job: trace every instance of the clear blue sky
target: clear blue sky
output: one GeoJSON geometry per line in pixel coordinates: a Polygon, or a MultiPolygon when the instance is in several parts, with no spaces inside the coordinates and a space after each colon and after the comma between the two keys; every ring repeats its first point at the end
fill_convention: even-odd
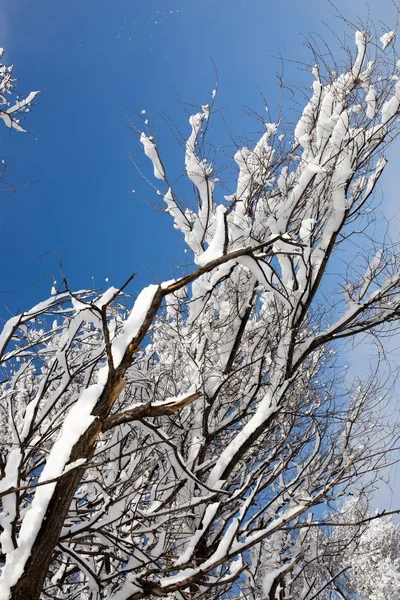
{"type": "MultiPolygon", "coordinates": [[[[14,132],[10,137],[5,127],[0,132],[1,152],[15,171],[11,178],[16,185],[39,180],[12,196],[2,194],[0,228],[2,251],[0,258],[1,279],[0,291],[16,291],[0,295],[0,314],[5,314],[5,305],[11,310],[24,309],[49,294],[52,283],[51,277],[34,284],[49,272],[60,280],[57,260],[51,254],[35,262],[45,252],[56,251],[62,259],[72,289],[92,286],[104,287],[106,276],[114,286],[120,284],[134,271],[139,273],[134,285],[138,289],[153,276],[167,278],[171,277],[168,262],[179,263],[183,246],[167,215],[154,210],[140,198],[157,199],[127,159],[128,153],[138,154],[138,143],[124,124],[123,109],[138,124],[140,110],[146,108],[152,126],[154,111],[158,114],[155,130],[166,161],[178,177],[183,168],[183,157],[161,119],[161,112],[169,114],[183,132],[188,130],[187,117],[176,99],[176,91],[186,101],[196,104],[209,102],[215,79],[210,57],[215,61],[219,75],[218,106],[226,106],[225,115],[231,129],[239,135],[246,127],[254,130],[255,124],[243,115],[242,104],[263,111],[263,104],[257,86],[265,95],[273,116],[279,99],[276,75],[281,67],[273,55],[307,59],[302,34],[316,32],[328,35],[321,21],[326,21],[342,35],[344,24],[334,17],[334,9],[325,0],[278,0],[205,0],[198,2],[187,0],[95,0],[70,0],[66,2],[51,0],[1,0],[0,45],[6,48],[5,61],[15,65],[21,91],[44,90],[25,125],[38,139],[14,132]]],[[[348,18],[354,19],[358,9],[363,16],[366,12],[363,2],[351,2],[349,7],[341,0],[336,3],[348,18]]],[[[390,25],[394,23],[394,11],[390,0],[381,0],[380,18],[390,25]]],[[[306,76],[294,66],[287,65],[286,75],[292,84],[306,76]]],[[[150,164],[144,162],[146,176],[151,174],[150,164]]]]}

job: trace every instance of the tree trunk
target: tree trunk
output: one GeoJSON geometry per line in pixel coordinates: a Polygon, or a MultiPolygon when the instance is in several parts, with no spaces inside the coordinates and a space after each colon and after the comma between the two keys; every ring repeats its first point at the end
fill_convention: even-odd
{"type": "MultiPolygon", "coordinates": [[[[57,484],[43,520],[41,529],[38,534],[25,568],[24,573],[12,590],[10,600],[39,600],[48,571],[51,563],[54,550],[58,542],[66,517],[77,487],[82,479],[82,469],[75,469],[62,476],[57,484]]],[[[71,462],[83,458],[91,459],[95,446],[96,440],[101,430],[100,423],[95,421],[74,447],[71,453],[71,462]]]]}

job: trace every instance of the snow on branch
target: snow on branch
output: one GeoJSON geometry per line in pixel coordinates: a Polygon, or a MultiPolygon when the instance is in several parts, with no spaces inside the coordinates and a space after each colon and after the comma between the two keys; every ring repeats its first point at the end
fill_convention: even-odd
{"type": "MultiPolygon", "coordinates": [[[[33,102],[40,92],[36,91],[30,92],[25,98],[21,96],[16,92],[15,87],[16,81],[13,77],[14,65],[8,66],[0,62],[0,117],[4,122],[7,127],[26,133],[26,129],[21,125],[20,121],[24,117],[24,113],[29,112],[33,102]],[[14,104],[11,103],[14,98],[14,104]]],[[[0,58],[2,57],[5,49],[1,48],[0,58]]]]}

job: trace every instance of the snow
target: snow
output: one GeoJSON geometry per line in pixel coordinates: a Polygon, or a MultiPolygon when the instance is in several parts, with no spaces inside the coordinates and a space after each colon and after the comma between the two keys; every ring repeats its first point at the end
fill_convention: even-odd
{"type": "Polygon", "coordinates": [[[368,266],[364,274],[361,278],[359,282],[360,288],[357,294],[357,297],[359,301],[361,300],[368,289],[376,274],[376,272],[381,265],[384,254],[383,249],[379,249],[376,253],[374,257],[368,266]]]}
{"type": "Polygon", "coordinates": [[[19,324],[22,324],[35,316],[45,312],[46,310],[56,302],[64,298],[70,298],[69,293],[62,293],[51,297],[41,302],[34,306],[28,311],[10,318],[5,324],[0,334],[0,357],[4,352],[7,344],[14,329],[18,327],[19,324]]]}
{"type": "Polygon", "coordinates": [[[279,516],[272,520],[268,527],[252,532],[247,536],[233,544],[232,551],[238,551],[239,549],[243,550],[251,546],[255,543],[264,539],[269,535],[280,528],[283,524],[288,523],[300,515],[306,510],[304,505],[295,504],[282,512],[279,516]]]}
{"type": "MultiPolygon", "coordinates": [[[[178,405],[194,394],[196,392],[196,388],[193,384],[190,389],[186,392],[180,394],[176,396],[166,398],[165,400],[153,402],[150,405],[155,408],[165,407],[169,407],[173,408],[175,404],[178,405]]],[[[143,403],[136,403],[128,406],[125,410],[128,411],[133,410],[136,408],[143,406],[143,403]]]]}
{"type": "Polygon", "coordinates": [[[87,459],[86,458],[82,458],[67,464],[64,469],[63,474],[62,472],[63,475],[72,470],[84,465],[87,461],[87,459]]]}
{"type": "Polygon", "coordinates": [[[371,87],[370,85],[366,98],[367,107],[366,114],[368,118],[373,119],[376,113],[376,92],[372,85],[371,87]]]}
{"type": "Polygon", "coordinates": [[[190,223],[186,217],[182,212],[175,201],[171,188],[169,188],[167,192],[164,196],[164,200],[167,205],[166,211],[173,217],[174,221],[174,227],[184,233],[186,241],[190,246],[190,236],[186,235],[191,231],[190,223]]]}
{"type": "Polygon", "coordinates": [[[380,38],[380,42],[381,40],[383,50],[389,45],[395,36],[395,31],[391,31],[384,33],[380,38]]]}
{"type": "Polygon", "coordinates": [[[144,147],[144,151],[146,155],[153,163],[154,175],[157,179],[165,180],[165,172],[159,156],[157,148],[153,141],[152,137],[147,137],[145,133],[141,133],[140,141],[144,147]]]}
{"type": "Polygon", "coordinates": [[[307,219],[303,219],[299,232],[299,236],[301,240],[304,244],[309,244],[310,238],[317,220],[313,219],[315,218],[305,218],[307,219]]]}
{"type": "MultiPolygon", "coordinates": [[[[101,296],[96,302],[96,306],[97,306],[101,309],[104,305],[108,304],[113,297],[118,293],[118,289],[114,286],[110,286],[101,296]]],[[[108,282],[108,278],[106,278],[105,282],[108,282]]]]}
{"type": "Polygon", "coordinates": [[[128,600],[133,594],[142,592],[144,590],[134,582],[129,580],[125,581],[121,589],[117,592],[108,597],[108,600],[128,600]]]}
{"type": "MultiPolygon", "coordinates": [[[[16,493],[9,493],[2,498],[2,512],[0,518],[0,524],[3,530],[0,536],[0,541],[3,553],[9,553],[15,548],[12,539],[12,524],[17,514],[16,509],[16,493]]],[[[22,458],[21,449],[17,447],[12,449],[8,457],[5,471],[5,475],[0,482],[0,492],[4,492],[18,485],[19,466],[22,458]]]]}
{"type": "Polygon", "coordinates": [[[207,119],[209,118],[210,114],[210,108],[208,104],[206,105],[202,105],[201,108],[203,112],[204,118],[207,119]]]}
{"type": "Polygon", "coordinates": [[[382,117],[381,121],[384,126],[391,119],[395,116],[399,109],[400,101],[400,82],[398,82],[395,87],[395,94],[387,101],[383,105],[381,113],[382,117]]]}
{"type": "Polygon", "coordinates": [[[333,129],[331,136],[331,140],[334,146],[339,150],[342,143],[348,139],[350,134],[349,127],[349,118],[347,110],[343,110],[340,115],[333,129]]]}
{"type": "Polygon", "coordinates": [[[62,294],[58,294],[55,298],[51,297],[39,303],[34,306],[27,312],[22,314],[22,322],[30,318],[34,315],[37,315],[44,312],[57,300],[68,297],[69,298],[70,296],[67,292],[62,294]]]}
{"type": "Polygon", "coordinates": [[[201,201],[197,216],[194,220],[192,238],[196,243],[200,251],[204,239],[210,224],[210,215],[212,214],[213,194],[216,181],[210,178],[213,172],[212,164],[208,164],[206,160],[200,160],[196,153],[196,148],[197,138],[200,132],[203,121],[208,117],[207,107],[205,112],[197,113],[188,119],[192,129],[191,133],[186,143],[185,160],[186,172],[189,179],[197,188],[200,196],[201,201]]]}
{"type": "Polygon", "coordinates": [[[208,481],[208,485],[213,489],[223,478],[223,474],[226,469],[235,455],[245,443],[252,433],[254,433],[276,410],[276,404],[272,400],[270,393],[267,393],[259,405],[254,415],[249,421],[238,433],[226,447],[220,456],[210,474],[208,481]]]}
{"type": "Polygon", "coordinates": [[[220,505],[220,502],[215,502],[208,505],[206,509],[203,517],[201,523],[201,528],[197,529],[193,536],[191,537],[190,541],[185,550],[181,555],[175,562],[174,565],[177,566],[182,565],[186,563],[190,560],[194,550],[196,546],[201,538],[207,531],[208,527],[214,518],[218,509],[220,505]]]}
{"type": "Polygon", "coordinates": [[[263,593],[266,598],[268,598],[273,584],[275,580],[281,573],[285,571],[286,567],[286,565],[282,567],[268,572],[267,573],[263,578],[262,586],[263,588],[263,593]]]}
{"type": "Polygon", "coordinates": [[[11,108],[9,108],[7,112],[10,114],[14,112],[16,112],[28,105],[33,101],[40,92],[41,91],[32,91],[24,100],[16,102],[11,108]]]}
{"type": "Polygon", "coordinates": [[[0,117],[9,128],[13,128],[21,132],[26,132],[26,130],[19,124],[18,120],[13,116],[12,118],[9,116],[21,111],[31,104],[40,91],[33,91],[23,100],[18,101],[11,107],[6,110],[0,111],[0,117]]]}
{"type": "Polygon", "coordinates": [[[366,36],[365,32],[356,31],[355,36],[355,43],[357,47],[358,52],[357,53],[356,59],[353,66],[352,72],[355,77],[359,75],[365,55],[366,49],[366,36]]]}
{"type": "Polygon", "coordinates": [[[94,326],[101,328],[102,326],[102,322],[99,314],[91,309],[90,305],[87,304],[71,296],[71,303],[76,313],[80,316],[81,320],[84,320],[89,323],[93,323],[94,326]]]}
{"type": "Polygon", "coordinates": [[[268,288],[271,288],[271,283],[272,273],[271,266],[266,262],[257,260],[251,256],[243,255],[238,258],[237,262],[247,268],[253,275],[255,279],[268,288]]]}
{"type": "Polygon", "coordinates": [[[250,196],[251,189],[255,183],[265,182],[268,170],[268,166],[272,160],[275,151],[269,144],[270,139],[276,132],[278,128],[278,124],[265,122],[265,132],[258,141],[253,150],[247,147],[238,150],[234,156],[235,161],[239,167],[239,174],[237,183],[236,198],[245,205],[250,196]]]}
{"type": "MultiPolygon", "coordinates": [[[[182,581],[189,577],[191,577],[201,571],[205,571],[215,566],[225,558],[236,534],[239,526],[239,522],[237,518],[234,518],[230,523],[215,552],[199,567],[195,569],[191,568],[185,569],[175,575],[166,577],[161,579],[160,582],[161,587],[167,587],[172,584],[182,581]]],[[[236,568],[238,568],[238,564],[236,564],[236,568]]],[[[233,567],[235,570],[235,565],[233,567]]]]}
{"type": "Polygon", "coordinates": [[[199,572],[199,569],[188,568],[180,571],[175,575],[167,577],[161,579],[160,582],[161,587],[168,587],[168,586],[184,580],[186,578],[192,577],[194,575],[199,572]]]}
{"type": "Polygon", "coordinates": [[[230,523],[218,546],[216,550],[207,561],[203,564],[203,568],[206,569],[210,567],[214,564],[217,564],[223,560],[228,554],[230,548],[239,528],[239,522],[238,518],[234,518],[230,523]]]}
{"type": "Polygon", "coordinates": [[[149,310],[154,299],[154,297],[159,288],[158,285],[151,284],[142,290],[137,298],[130,314],[124,324],[122,332],[118,336],[112,343],[112,347],[111,349],[115,369],[119,366],[122,360],[128,346],[138,333],[143,324],[149,310]]]}
{"type": "Polygon", "coordinates": [[[205,264],[222,256],[224,249],[226,232],[225,219],[225,215],[226,209],[223,205],[219,205],[216,210],[216,223],[214,236],[206,251],[195,259],[196,263],[201,266],[205,265],[205,264]]]}
{"type": "Polygon", "coordinates": [[[376,182],[383,170],[387,164],[387,160],[384,156],[378,159],[375,170],[368,179],[367,184],[365,188],[364,195],[367,197],[373,190],[376,182]]]}
{"type": "Polygon", "coordinates": [[[170,286],[176,283],[177,280],[175,279],[169,279],[171,280],[166,280],[161,283],[161,289],[165,290],[166,289],[170,286]]]}
{"type": "Polygon", "coordinates": [[[22,320],[21,315],[16,315],[8,320],[5,324],[2,331],[0,335],[0,355],[5,351],[5,347],[13,332],[14,328],[18,326],[19,322],[22,320]]]}

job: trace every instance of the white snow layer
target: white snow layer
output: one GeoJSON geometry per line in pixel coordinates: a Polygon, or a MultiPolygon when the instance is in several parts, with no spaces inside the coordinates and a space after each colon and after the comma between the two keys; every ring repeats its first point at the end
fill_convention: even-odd
{"type": "Polygon", "coordinates": [[[385,49],[391,42],[395,36],[395,31],[389,31],[391,32],[387,32],[380,37],[380,40],[382,44],[382,48],[385,49]]]}
{"type": "Polygon", "coordinates": [[[141,133],[140,141],[144,147],[144,151],[147,157],[152,161],[154,170],[154,176],[158,179],[165,179],[165,172],[158,154],[157,148],[153,141],[151,137],[147,137],[145,133],[141,133]]]}
{"type": "Polygon", "coordinates": [[[201,266],[202,266],[213,260],[222,256],[224,248],[226,232],[225,223],[225,216],[226,209],[223,205],[219,205],[216,210],[216,223],[214,236],[207,249],[201,256],[195,258],[195,262],[201,266]]]}
{"type": "Polygon", "coordinates": [[[155,295],[158,289],[158,285],[152,284],[143,289],[137,298],[130,314],[125,323],[121,334],[112,342],[112,353],[115,369],[119,366],[125,353],[126,349],[130,343],[137,334],[142,326],[155,295]]]}
{"type": "Polygon", "coordinates": [[[211,504],[207,507],[203,518],[201,524],[201,529],[197,529],[185,550],[179,558],[175,562],[175,566],[182,565],[186,563],[190,560],[194,550],[197,544],[201,538],[206,532],[208,527],[214,518],[219,506],[220,506],[220,502],[216,502],[211,504]]]}

